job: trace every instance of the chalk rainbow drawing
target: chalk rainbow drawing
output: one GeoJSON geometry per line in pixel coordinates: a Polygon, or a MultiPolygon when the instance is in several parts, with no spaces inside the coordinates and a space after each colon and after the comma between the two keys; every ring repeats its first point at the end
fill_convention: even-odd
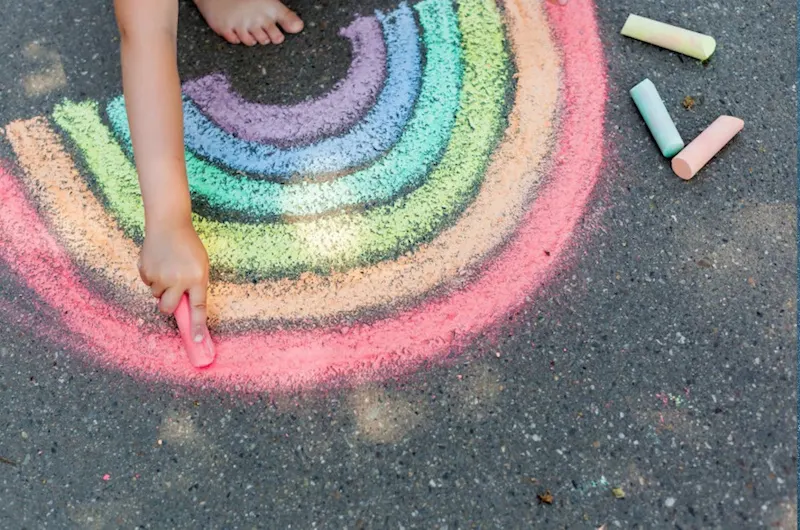
{"type": "Polygon", "coordinates": [[[243,100],[220,73],[184,83],[186,156],[197,229],[209,252],[212,273],[209,310],[219,358],[211,368],[197,372],[186,361],[175,330],[153,316],[153,299],[139,280],[135,265],[144,222],[124,108],[119,96],[108,101],[61,102],[50,116],[14,121],[2,130],[15,154],[15,162],[0,165],[0,257],[44,305],[57,312],[72,346],[98,362],[149,379],[260,391],[318,384],[344,377],[349,380],[400,373],[460,349],[526,303],[551,278],[567,249],[600,175],[606,91],[605,65],[592,3],[587,0],[556,6],[533,0],[508,0],[501,9],[492,0],[425,1],[355,20],[339,34],[351,41],[353,61],[347,74],[327,95],[291,106],[264,105],[243,100]]]}

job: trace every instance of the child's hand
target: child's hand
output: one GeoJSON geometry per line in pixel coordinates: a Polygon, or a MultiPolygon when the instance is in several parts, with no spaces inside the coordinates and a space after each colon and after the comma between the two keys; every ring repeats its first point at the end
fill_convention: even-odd
{"type": "Polygon", "coordinates": [[[160,299],[159,308],[164,314],[173,314],[183,294],[188,292],[191,309],[192,336],[196,342],[201,342],[206,328],[206,294],[208,283],[208,259],[206,250],[190,222],[167,227],[157,227],[147,232],[139,260],[139,272],[144,283],[150,287],[154,296],[160,299]]]}

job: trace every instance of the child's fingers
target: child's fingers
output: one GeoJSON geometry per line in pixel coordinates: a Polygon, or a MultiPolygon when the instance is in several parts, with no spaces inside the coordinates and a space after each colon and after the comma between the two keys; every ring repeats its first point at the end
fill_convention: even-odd
{"type": "Polygon", "coordinates": [[[150,285],[151,292],[155,298],[161,298],[165,291],[167,287],[159,283],[155,282],[150,285]]]}
{"type": "Polygon", "coordinates": [[[146,286],[150,287],[152,295],[156,298],[160,298],[165,290],[166,290],[166,286],[161,283],[162,282],[155,281],[148,275],[146,271],[142,266],[141,259],[137,263],[137,267],[142,281],[146,286]]]}
{"type": "Polygon", "coordinates": [[[176,287],[170,287],[163,292],[160,297],[159,306],[160,311],[165,314],[173,314],[184,292],[184,289],[176,287]]]}
{"type": "Polygon", "coordinates": [[[206,303],[207,291],[205,285],[195,285],[188,290],[191,318],[192,341],[196,342],[201,342],[206,331],[207,321],[207,308],[206,303]]]}
{"type": "Polygon", "coordinates": [[[142,281],[145,285],[149,286],[153,283],[148,276],[145,270],[142,265],[142,261],[140,257],[137,262],[137,269],[139,273],[140,277],[142,281]]]}

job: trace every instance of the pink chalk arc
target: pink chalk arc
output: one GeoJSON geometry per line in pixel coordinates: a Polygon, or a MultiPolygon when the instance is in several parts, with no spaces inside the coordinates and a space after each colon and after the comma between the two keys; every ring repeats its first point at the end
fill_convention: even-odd
{"type": "Polygon", "coordinates": [[[209,384],[225,388],[241,387],[252,391],[282,389],[317,384],[342,377],[356,378],[380,368],[380,373],[405,370],[464,345],[518,307],[551,277],[588,205],[592,191],[599,178],[602,156],[606,85],[605,63],[592,6],[574,1],[565,7],[547,7],[552,27],[563,54],[563,105],[561,129],[557,139],[553,170],[512,239],[472,283],[444,298],[429,301],[389,318],[345,328],[259,332],[217,338],[217,363],[206,371],[195,371],[186,361],[177,333],[144,333],[120,311],[88,289],[76,268],[27,201],[18,181],[7,171],[0,169],[0,256],[23,278],[29,287],[62,315],[63,325],[80,340],[75,349],[89,352],[96,360],[153,380],[167,379],[180,384],[209,384]]]}

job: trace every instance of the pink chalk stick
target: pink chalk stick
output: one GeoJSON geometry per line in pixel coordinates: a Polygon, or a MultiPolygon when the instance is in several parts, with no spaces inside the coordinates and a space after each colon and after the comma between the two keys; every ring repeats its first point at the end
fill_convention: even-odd
{"type": "Polygon", "coordinates": [[[203,339],[200,343],[194,342],[191,330],[191,313],[188,295],[184,294],[181,299],[177,308],[174,313],[175,318],[190,362],[196,368],[204,368],[212,364],[215,358],[215,353],[214,346],[207,328],[205,330],[203,339]]]}
{"type": "Polygon", "coordinates": [[[682,179],[687,180],[692,178],[728,143],[744,128],[744,121],[739,118],[722,115],[676,156],[672,160],[673,171],[682,179]]]}

